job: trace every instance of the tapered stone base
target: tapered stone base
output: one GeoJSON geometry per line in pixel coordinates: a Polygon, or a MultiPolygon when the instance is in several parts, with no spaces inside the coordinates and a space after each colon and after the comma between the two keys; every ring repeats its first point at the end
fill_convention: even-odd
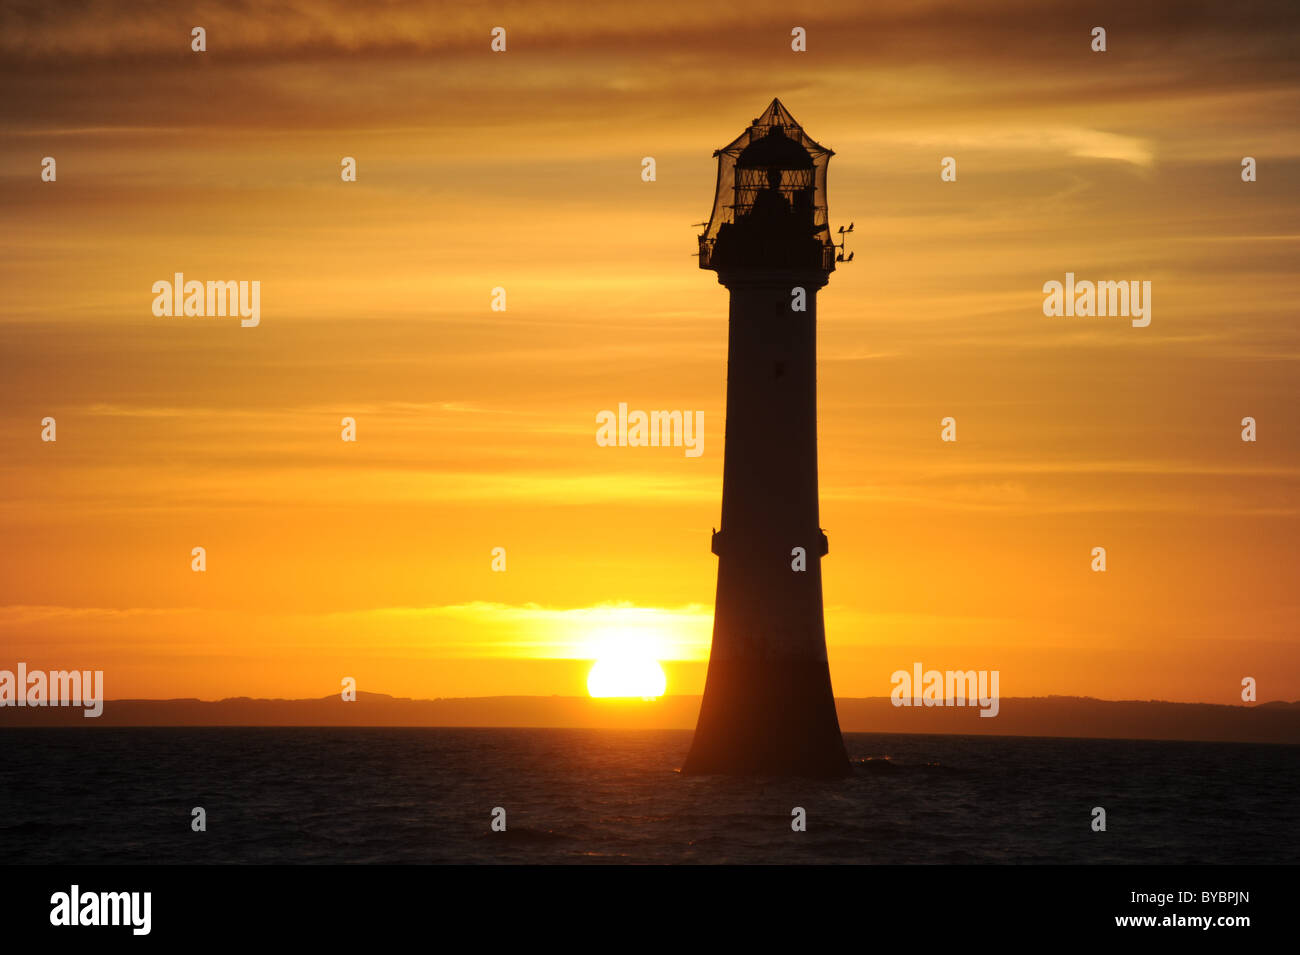
{"type": "Polygon", "coordinates": [[[827,662],[711,659],[695,737],[682,771],[689,774],[706,774],[835,777],[847,775],[850,770],[834,704],[827,662]]]}

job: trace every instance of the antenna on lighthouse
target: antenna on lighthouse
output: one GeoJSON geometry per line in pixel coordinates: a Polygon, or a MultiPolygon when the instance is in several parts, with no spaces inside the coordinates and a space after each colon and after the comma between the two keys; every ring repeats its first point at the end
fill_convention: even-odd
{"type": "Polygon", "coordinates": [[[837,231],[840,237],[840,241],[834,247],[840,251],[837,253],[835,261],[845,263],[853,261],[855,253],[849,252],[846,258],[845,254],[846,248],[846,236],[854,231],[854,223],[851,222],[848,228],[841,226],[837,231]]]}

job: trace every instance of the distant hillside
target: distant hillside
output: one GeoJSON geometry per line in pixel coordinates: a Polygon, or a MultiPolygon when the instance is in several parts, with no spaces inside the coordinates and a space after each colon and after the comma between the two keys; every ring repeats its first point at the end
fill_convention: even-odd
{"type": "MultiPolygon", "coordinates": [[[[701,699],[697,696],[672,696],[651,702],[595,700],[583,697],[498,697],[416,700],[362,692],[357,701],[345,703],[337,696],[304,700],[234,698],[217,701],[184,700],[109,700],[100,719],[85,719],[80,708],[0,708],[0,728],[29,726],[389,726],[622,728],[627,729],[693,729],[701,699]]],[[[1248,706],[1152,701],[1110,701],[1075,697],[1003,698],[998,716],[982,719],[976,707],[894,707],[889,698],[841,699],[837,701],[841,725],[846,732],[919,733],[1201,740],[1300,744],[1300,703],[1277,702],[1248,706]]]]}

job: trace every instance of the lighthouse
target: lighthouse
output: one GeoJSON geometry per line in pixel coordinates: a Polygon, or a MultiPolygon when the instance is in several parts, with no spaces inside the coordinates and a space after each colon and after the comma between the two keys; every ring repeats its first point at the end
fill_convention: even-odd
{"type": "Polygon", "coordinates": [[[717,151],[718,177],[712,216],[699,241],[699,266],[714,271],[730,292],[724,469],[720,526],[712,536],[712,550],[719,560],[715,612],[707,679],[695,734],[683,773],[839,776],[849,771],[830,681],[825,638],[820,564],[829,546],[819,521],[816,410],[816,299],[844,252],[832,240],[827,217],[826,170],[832,152],[809,138],[777,99],[732,143],[717,151]]]}

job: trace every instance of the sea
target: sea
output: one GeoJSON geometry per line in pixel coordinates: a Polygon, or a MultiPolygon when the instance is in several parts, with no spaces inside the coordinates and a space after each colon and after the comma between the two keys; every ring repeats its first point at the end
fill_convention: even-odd
{"type": "Polygon", "coordinates": [[[1300,860],[1300,747],[1260,744],[932,735],[845,734],[854,772],[836,781],[681,776],[679,771],[691,732],[552,729],[375,728],[45,728],[0,730],[0,864],[620,863],[895,864],[1280,864],[1300,860]],[[195,832],[196,808],[202,808],[206,829],[195,832]]]}

